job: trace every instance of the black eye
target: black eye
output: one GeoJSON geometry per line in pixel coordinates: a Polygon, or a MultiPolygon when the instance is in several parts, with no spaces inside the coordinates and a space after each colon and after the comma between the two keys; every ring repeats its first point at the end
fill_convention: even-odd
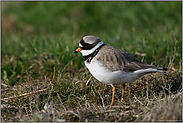
{"type": "Polygon", "coordinates": [[[80,43],[83,47],[87,47],[88,46],[92,44],[85,43],[83,39],[81,39],[80,43]]]}
{"type": "Polygon", "coordinates": [[[80,43],[83,47],[84,45],[85,44],[83,39],[81,39],[80,43]]]}
{"type": "Polygon", "coordinates": [[[95,44],[91,44],[85,43],[83,39],[81,39],[80,44],[84,47],[79,47],[83,50],[89,50],[96,46],[95,44]]]}

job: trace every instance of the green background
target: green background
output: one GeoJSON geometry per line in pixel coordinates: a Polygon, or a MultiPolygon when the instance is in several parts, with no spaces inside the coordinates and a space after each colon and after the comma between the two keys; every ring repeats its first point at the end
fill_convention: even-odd
{"type": "Polygon", "coordinates": [[[164,67],[168,67],[172,66],[176,68],[180,66],[182,59],[182,12],[182,2],[123,2],[125,1],[117,2],[65,2],[61,1],[57,2],[8,2],[2,1],[1,6],[2,14],[1,19],[2,23],[1,38],[1,79],[11,84],[19,78],[23,81],[26,69],[29,75],[36,78],[40,78],[41,76],[48,75],[52,76],[53,72],[53,68],[56,68],[56,73],[63,70],[64,65],[71,64],[70,70],[77,72],[84,64],[81,54],[73,54],[73,52],[78,46],[78,44],[82,37],[86,35],[93,35],[102,39],[105,43],[126,51],[130,53],[139,59],[146,63],[164,67]],[[146,53],[145,57],[136,53],[146,53]]]}

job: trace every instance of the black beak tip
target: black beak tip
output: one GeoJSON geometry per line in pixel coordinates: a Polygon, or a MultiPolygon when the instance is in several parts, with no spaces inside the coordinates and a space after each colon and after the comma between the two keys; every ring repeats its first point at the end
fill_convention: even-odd
{"type": "Polygon", "coordinates": [[[76,51],[72,52],[75,53],[79,53],[76,51]]]}

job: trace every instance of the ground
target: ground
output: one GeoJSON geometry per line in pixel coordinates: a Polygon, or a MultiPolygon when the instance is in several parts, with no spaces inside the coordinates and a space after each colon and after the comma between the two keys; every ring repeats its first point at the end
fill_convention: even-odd
{"type": "Polygon", "coordinates": [[[93,121],[102,122],[107,121],[144,122],[148,121],[161,122],[182,122],[182,10],[182,1],[172,2],[109,2],[28,2],[19,2],[1,1],[2,16],[1,43],[1,121],[7,122],[16,121],[35,121],[58,121],[56,122],[93,121]],[[112,96],[112,86],[104,84],[98,81],[92,76],[84,65],[82,55],[73,53],[78,46],[78,44],[82,37],[89,34],[99,37],[107,44],[126,51],[133,55],[145,63],[168,68],[167,73],[156,73],[145,75],[131,84],[126,84],[125,97],[124,101],[119,103],[122,93],[122,85],[116,85],[115,106],[110,107],[108,106],[111,102],[112,96]]]}

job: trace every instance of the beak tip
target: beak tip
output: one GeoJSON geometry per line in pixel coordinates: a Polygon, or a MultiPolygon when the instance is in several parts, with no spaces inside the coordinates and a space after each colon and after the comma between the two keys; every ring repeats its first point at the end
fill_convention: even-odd
{"type": "Polygon", "coordinates": [[[81,50],[80,46],[78,49],[73,52],[76,53],[77,53],[81,51],[81,50]]]}
{"type": "Polygon", "coordinates": [[[76,51],[72,52],[75,53],[79,53],[76,51]]]}

